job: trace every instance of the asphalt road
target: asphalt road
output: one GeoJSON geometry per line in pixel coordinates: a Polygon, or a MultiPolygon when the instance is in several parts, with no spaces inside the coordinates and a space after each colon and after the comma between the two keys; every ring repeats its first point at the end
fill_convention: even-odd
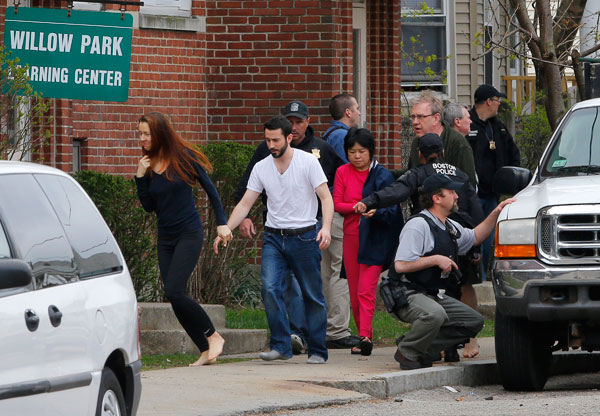
{"type": "Polygon", "coordinates": [[[599,399],[600,373],[550,377],[543,392],[507,392],[499,385],[493,385],[480,387],[452,386],[457,392],[453,392],[443,387],[409,392],[388,400],[369,400],[351,404],[290,411],[280,411],[275,415],[304,416],[327,416],[340,415],[349,416],[360,415],[387,416],[399,414],[406,415],[442,415],[446,416],[465,415],[537,415],[541,416],[558,415],[598,415],[600,411],[599,399]]]}

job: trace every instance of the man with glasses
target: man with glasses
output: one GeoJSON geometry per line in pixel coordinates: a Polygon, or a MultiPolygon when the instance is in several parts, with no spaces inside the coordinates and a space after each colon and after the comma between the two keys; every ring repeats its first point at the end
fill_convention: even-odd
{"type": "MultiPolygon", "coordinates": [[[[471,120],[471,133],[467,134],[467,139],[472,149],[478,180],[478,194],[484,213],[486,217],[498,204],[498,194],[494,193],[492,188],[493,178],[497,170],[504,166],[520,166],[520,152],[507,128],[497,117],[501,98],[507,97],[491,85],[483,84],[477,88],[474,94],[475,103],[470,112],[471,120]]],[[[484,281],[491,256],[491,249],[494,233],[489,236],[482,244],[482,278],[484,281]]]]}
{"type": "Polygon", "coordinates": [[[429,133],[435,133],[441,137],[444,147],[444,161],[457,167],[469,176],[469,180],[474,187],[478,186],[475,171],[475,164],[473,158],[473,154],[469,144],[464,137],[450,126],[442,119],[443,111],[443,105],[441,100],[435,96],[433,91],[427,90],[421,93],[412,103],[412,107],[410,117],[413,129],[417,137],[411,144],[410,155],[408,167],[410,169],[419,166],[421,163],[419,156],[418,139],[429,133]]]}

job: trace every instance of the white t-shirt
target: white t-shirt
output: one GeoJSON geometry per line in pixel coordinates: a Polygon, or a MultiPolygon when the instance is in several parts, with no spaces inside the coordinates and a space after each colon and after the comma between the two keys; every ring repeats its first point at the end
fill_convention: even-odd
{"type": "MultiPolygon", "coordinates": [[[[425,254],[433,250],[435,242],[430,228],[425,219],[417,217],[406,222],[401,232],[399,239],[400,241],[394,261],[403,261],[412,262],[417,260],[425,254]]],[[[460,233],[460,238],[457,239],[458,251],[459,255],[465,254],[473,245],[475,241],[475,234],[473,229],[463,227],[456,222],[450,219],[445,220],[451,222],[460,233]]],[[[442,230],[446,229],[439,219],[428,210],[425,209],[420,212],[433,220],[442,230]]]]}
{"type": "Polygon", "coordinates": [[[247,189],[260,193],[265,189],[267,196],[267,215],[266,226],[281,229],[294,229],[301,228],[316,224],[316,218],[318,203],[315,188],[328,181],[318,160],[313,154],[295,149],[290,164],[284,173],[280,174],[271,155],[257,163],[253,168],[247,185],[247,189]]]}

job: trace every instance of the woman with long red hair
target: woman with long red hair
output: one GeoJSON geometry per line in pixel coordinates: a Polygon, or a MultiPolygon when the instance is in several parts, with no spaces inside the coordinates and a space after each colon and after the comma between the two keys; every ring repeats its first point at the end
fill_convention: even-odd
{"type": "Polygon", "coordinates": [[[186,292],[187,282],[199,259],[203,241],[202,225],[193,194],[193,187],[198,181],[204,189],[216,214],[218,235],[226,242],[230,241],[232,237],[218,192],[207,173],[213,170],[211,163],[203,153],[182,139],[175,131],[169,120],[162,113],[152,112],[139,118],[138,125],[143,156],[139,161],[136,176],[138,196],[144,209],[149,212],[155,212],[158,220],[158,239],[157,246],[159,267],[165,290],[165,295],[171,304],[175,314],[182,326],[201,352],[201,357],[190,366],[214,364],[223,350],[224,340],[214,327],[209,317],[200,304],[190,297],[186,292]]]}

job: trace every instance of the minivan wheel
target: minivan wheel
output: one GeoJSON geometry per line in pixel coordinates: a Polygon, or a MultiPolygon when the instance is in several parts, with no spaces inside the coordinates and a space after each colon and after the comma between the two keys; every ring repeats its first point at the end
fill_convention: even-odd
{"type": "Polygon", "coordinates": [[[96,416],[126,416],[125,406],[125,402],[122,390],[118,380],[114,372],[109,368],[103,368],[98,398],[97,405],[96,416]]]}
{"type": "Polygon", "coordinates": [[[542,390],[548,378],[552,359],[551,344],[549,340],[537,331],[534,325],[525,319],[503,315],[497,308],[495,326],[495,346],[498,368],[503,386],[506,390],[519,391],[537,391],[542,390]]]}

